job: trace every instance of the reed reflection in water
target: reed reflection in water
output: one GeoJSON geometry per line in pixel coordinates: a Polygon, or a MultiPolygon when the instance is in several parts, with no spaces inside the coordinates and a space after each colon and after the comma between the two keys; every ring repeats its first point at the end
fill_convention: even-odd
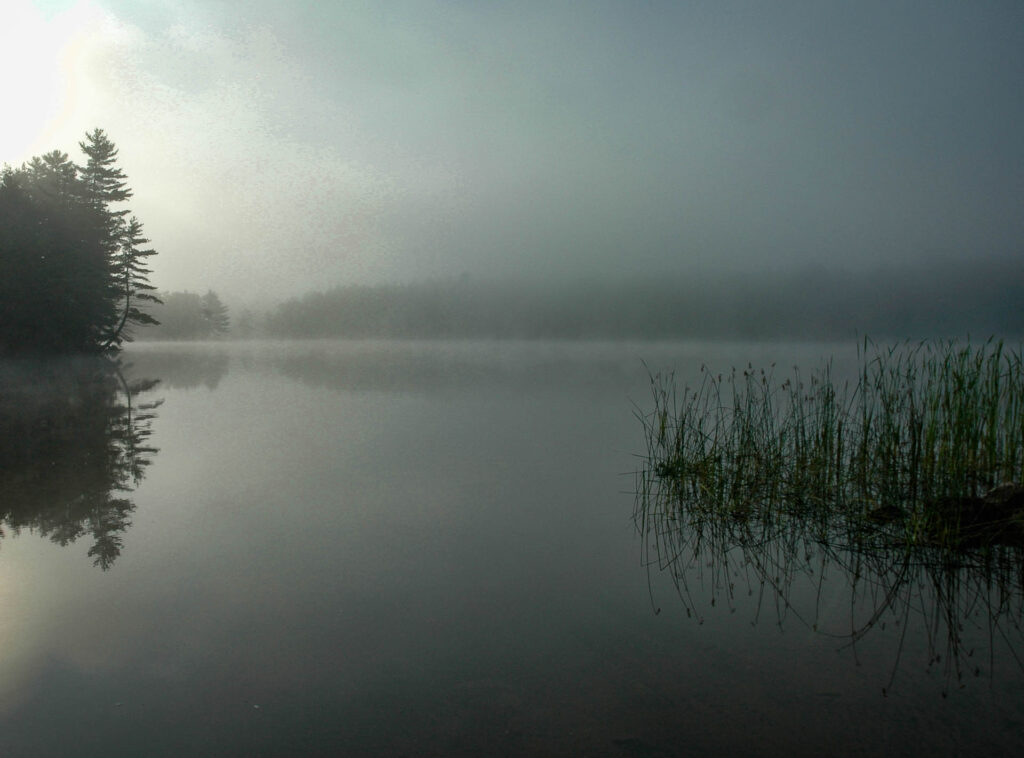
{"type": "Polygon", "coordinates": [[[905,649],[909,640],[926,667],[942,667],[944,688],[965,686],[972,676],[997,676],[1004,665],[1020,666],[1024,645],[1024,554],[1019,546],[994,546],[955,553],[941,548],[906,548],[884,527],[874,531],[849,530],[848,525],[791,517],[733,516],[658,509],[650,499],[641,499],[636,519],[644,538],[644,558],[647,565],[669,572],[688,613],[701,623],[708,608],[724,603],[731,610],[746,609],[742,595],[754,599],[752,621],[800,625],[836,639],[841,648],[850,648],[856,657],[858,645],[873,631],[900,630],[886,635],[893,667],[883,692],[897,684],[899,667],[907,663],[905,649]]]}
{"type": "Polygon", "coordinates": [[[797,377],[777,386],[772,373],[752,369],[718,378],[707,373],[700,387],[677,396],[672,378],[652,379],[656,409],[643,417],[649,454],[639,475],[635,513],[647,564],[669,571],[689,615],[702,619],[702,602],[713,606],[723,600],[735,611],[739,592],[753,597],[755,622],[770,608],[780,626],[790,618],[857,651],[869,633],[887,628],[893,663],[884,692],[896,684],[898,668],[910,649],[923,654],[927,668],[940,667],[944,693],[985,672],[995,678],[1006,664],[1024,669],[1024,489],[1021,482],[1021,402],[1024,384],[1020,354],[990,342],[978,348],[954,344],[885,350],[865,355],[863,369],[852,393],[833,384],[828,365],[805,385],[797,377]]]}

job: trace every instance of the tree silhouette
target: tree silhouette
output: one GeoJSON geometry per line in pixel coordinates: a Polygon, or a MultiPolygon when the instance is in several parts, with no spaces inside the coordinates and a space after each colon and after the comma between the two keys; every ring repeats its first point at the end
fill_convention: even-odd
{"type": "Polygon", "coordinates": [[[52,153],[45,159],[36,160],[17,172],[6,168],[0,181],[0,258],[3,262],[3,274],[0,278],[0,352],[49,352],[98,351],[116,316],[109,295],[110,272],[107,252],[99,231],[104,223],[97,209],[82,200],[77,182],[68,181],[74,166],[52,153]]]}
{"type": "Polygon", "coordinates": [[[187,291],[167,292],[161,293],[159,303],[151,311],[160,322],[147,336],[154,339],[208,339],[226,334],[230,328],[228,308],[214,291],[208,290],[205,295],[187,291]]]}
{"type": "Polygon", "coordinates": [[[118,346],[130,336],[125,332],[126,324],[153,324],[157,321],[138,306],[145,301],[158,301],[148,280],[150,272],[145,263],[156,252],[143,247],[150,241],[143,236],[141,222],[134,216],[128,219],[128,209],[114,209],[114,205],[130,199],[133,193],[127,184],[126,174],[116,165],[118,149],[101,128],[86,134],[86,140],[78,144],[87,157],[86,165],[79,169],[87,201],[95,207],[103,220],[102,237],[110,263],[112,275],[111,297],[115,302],[120,301],[120,318],[112,328],[105,346],[118,346]]]}
{"type": "Polygon", "coordinates": [[[131,338],[125,331],[126,324],[155,325],[159,323],[149,312],[142,310],[139,306],[147,302],[160,304],[160,300],[154,293],[156,288],[149,284],[148,276],[152,271],[145,266],[146,259],[155,254],[155,250],[142,248],[150,241],[142,236],[142,223],[133,215],[123,230],[117,254],[117,276],[121,280],[123,303],[123,308],[121,318],[112,334],[108,344],[131,338]]]}
{"type": "Polygon", "coordinates": [[[230,321],[228,315],[228,308],[221,301],[218,295],[209,289],[201,300],[202,314],[207,326],[207,332],[209,336],[218,335],[227,333],[230,327],[230,321]]]}
{"type": "Polygon", "coordinates": [[[115,351],[128,336],[128,325],[154,323],[154,319],[139,306],[156,299],[149,284],[147,261],[155,252],[147,248],[140,221],[126,218],[130,211],[113,207],[131,197],[123,171],[116,166],[117,149],[102,130],[95,129],[79,144],[88,159],[83,167],[73,164],[66,153],[55,151],[33,158],[17,170],[5,166],[0,177],[0,309],[0,354],[115,351]]]}

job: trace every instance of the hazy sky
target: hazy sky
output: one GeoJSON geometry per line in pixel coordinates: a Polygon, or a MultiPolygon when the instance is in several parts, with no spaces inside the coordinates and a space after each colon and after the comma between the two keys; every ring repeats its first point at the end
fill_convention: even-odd
{"type": "Polygon", "coordinates": [[[17,163],[56,147],[80,159],[77,143],[87,129],[100,125],[115,139],[135,194],[131,205],[160,253],[152,280],[163,289],[217,290],[230,296],[287,296],[336,284],[450,277],[589,278],[683,275],[714,269],[786,268],[810,263],[847,269],[896,261],[1024,254],[1024,2],[1003,2],[727,2],[385,1],[5,0],[0,45],[4,108],[0,120],[0,162],[17,163]]]}

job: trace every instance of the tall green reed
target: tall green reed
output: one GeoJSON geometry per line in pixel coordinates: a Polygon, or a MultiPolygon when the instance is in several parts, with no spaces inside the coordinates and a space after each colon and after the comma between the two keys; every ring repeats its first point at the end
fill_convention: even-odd
{"type": "MultiPolygon", "coordinates": [[[[693,593],[694,579],[731,607],[741,581],[756,595],[758,612],[773,603],[779,622],[793,615],[819,632],[846,639],[852,647],[872,629],[888,622],[906,627],[918,613],[928,635],[929,666],[944,665],[946,689],[980,670],[965,647],[969,628],[988,625],[989,648],[1024,636],[1024,371],[1020,351],[1007,350],[1002,343],[919,342],[882,348],[866,339],[857,347],[858,369],[848,382],[835,380],[831,361],[805,377],[797,367],[781,384],[771,368],[714,374],[702,366],[699,383],[679,390],[673,375],[651,376],[654,410],[639,415],[646,433],[648,457],[637,475],[636,523],[643,538],[644,564],[668,570],[688,612],[703,618],[693,593]],[[851,584],[851,627],[842,633],[818,628],[818,608],[798,610],[791,602],[790,587],[799,576],[819,583],[827,571],[839,571],[851,584]],[[1010,498],[992,498],[1003,484],[1010,498]]],[[[898,650],[887,688],[893,685],[900,654],[898,650]]]]}
{"type": "Polygon", "coordinates": [[[926,342],[880,347],[866,339],[858,347],[859,370],[855,384],[834,382],[831,362],[804,379],[798,368],[779,385],[773,371],[748,368],[718,376],[703,368],[700,384],[679,394],[672,375],[652,377],[654,412],[641,416],[647,436],[648,464],[639,474],[638,486],[654,509],[761,519],[796,517],[834,525],[838,517],[876,524],[900,521],[913,539],[935,539],[937,532],[955,527],[962,511],[998,485],[1021,481],[1024,470],[1024,367],[1020,351],[1010,351],[994,339],[979,345],[955,342],[926,342]]]}

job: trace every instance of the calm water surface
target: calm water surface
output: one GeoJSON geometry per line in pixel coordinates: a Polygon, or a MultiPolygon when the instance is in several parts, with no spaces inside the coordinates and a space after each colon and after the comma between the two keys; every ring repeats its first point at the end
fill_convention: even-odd
{"type": "Polygon", "coordinates": [[[789,598],[767,597],[750,574],[710,564],[690,569],[685,603],[671,571],[646,564],[633,519],[633,475],[645,445],[634,410],[650,406],[648,370],[675,369],[682,383],[699,380],[702,362],[716,371],[742,365],[814,368],[835,353],[838,373],[853,364],[853,346],[629,343],[358,343],[133,345],[126,380],[159,379],[160,384],[132,396],[134,438],[122,429],[105,452],[51,444],[53,419],[9,420],[4,451],[31,474],[6,477],[21,529],[6,527],[0,548],[0,756],[548,755],[995,755],[1016,753],[1024,733],[1024,697],[1019,624],[965,630],[969,676],[951,684],[925,608],[851,643],[851,595],[845,582],[793,581],[789,598]],[[112,492],[85,480],[97,457],[116,455],[145,461],[137,473],[105,463],[112,492]],[[34,449],[18,452],[25,434],[34,449]]]}

